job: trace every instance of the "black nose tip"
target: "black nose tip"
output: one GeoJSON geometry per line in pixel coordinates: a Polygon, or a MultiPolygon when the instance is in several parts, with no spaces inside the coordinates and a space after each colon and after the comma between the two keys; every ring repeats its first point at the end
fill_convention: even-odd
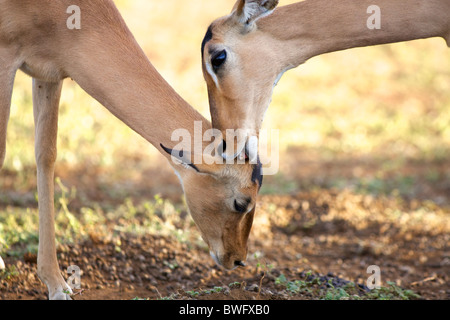
{"type": "Polygon", "coordinates": [[[242,261],[236,261],[234,262],[235,266],[240,267],[244,267],[247,265],[242,261]]]}

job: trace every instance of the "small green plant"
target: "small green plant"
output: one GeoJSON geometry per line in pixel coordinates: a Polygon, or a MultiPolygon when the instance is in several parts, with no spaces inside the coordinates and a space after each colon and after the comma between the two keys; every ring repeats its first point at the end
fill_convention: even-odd
{"type": "Polygon", "coordinates": [[[179,268],[179,266],[178,262],[174,259],[173,260],[167,261],[163,261],[163,264],[170,268],[172,270],[179,268]]]}
{"type": "Polygon", "coordinates": [[[186,291],[186,295],[187,293],[190,297],[195,298],[199,296],[200,294],[199,292],[194,290],[189,290],[191,291],[186,291]]]}
{"type": "Polygon", "coordinates": [[[222,287],[215,286],[214,288],[207,290],[203,290],[202,292],[206,294],[219,293],[223,291],[225,289],[222,287]]]}
{"type": "Polygon", "coordinates": [[[386,287],[382,287],[378,289],[373,289],[368,293],[368,297],[372,299],[383,300],[399,300],[397,299],[404,300],[419,299],[422,297],[411,290],[399,288],[394,282],[387,282],[388,286],[386,287]]]}
{"type": "Polygon", "coordinates": [[[229,288],[240,288],[242,287],[242,283],[240,282],[236,282],[238,281],[234,282],[233,282],[228,285],[229,288]]]}
{"type": "Polygon", "coordinates": [[[316,298],[323,300],[396,300],[400,299],[403,300],[420,299],[420,296],[411,290],[402,289],[392,282],[387,282],[388,286],[377,289],[374,289],[368,292],[362,288],[360,288],[353,282],[349,281],[338,286],[334,285],[334,278],[316,276],[312,276],[312,272],[308,272],[303,275],[305,280],[297,280],[289,281],[283,273],[275,279],[275,284],[286,288],[286,291],[292,295],[300,294],[313,293],[316,298]]]}
{"type": "Polygon", "coordinates": [[[335,288],[332,285],[330,289],[326,291],[325,296],[322,298],[325,300],[347,300],[350,298],[350,294],[343,288],[335,288]]]}
{"type": "Polygon", "coordinates": [[[5,270],[0,270],[0,279],[3,280],[9,280],[19,275],[15,265],[8,265],[5,270]]]}
{"type": "Polygon", "coordinates": [[[311,292],[310,286],[312,286],[313,282],[309,282],[301,280],[289,281],[287,279],[284,274],[281,274],[280,276],[276,278],[275,283],[276,284],[282,286],[284,286],[289,293],[293,294],[297,294],[302,293],[311,292]]]}

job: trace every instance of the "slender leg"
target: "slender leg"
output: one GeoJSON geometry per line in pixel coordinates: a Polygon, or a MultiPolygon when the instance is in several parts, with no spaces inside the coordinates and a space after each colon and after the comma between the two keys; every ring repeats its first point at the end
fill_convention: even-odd
{"type": "MultiPolygon", "coordinates": [[[[9,119],[12,93],[15,75],[16,71],[18,67],[18,63],[14,61],[13,55],[9,51],[4,48],[0,46],[0,65],[2,65],[0,68],[0,171],[4,163],[6,151],[6,140],[7,126],[9,119]]],[[[0,270],[4,269],[5,265],[1,257],[0,258],[0,270]]]]}
{"type": "MultiPolygon", "coordinates": [[[[6,138],[7,126],[9,118],[11,101],[12,92],[16,69],[11,67],[12,68],[4,68],[3,65],[0,69],[0,170],[2,167],[5,159],[6,149],[6,138]]],[[[0,56],[0,62],[2,62],[3,58],[2,60],[0,56]]]]}
{"type": "Polygon", "coordinates": [[[47,285],[49,292],[49,299],[54,300],[66,300],[71,298],[66,292],[72,292],[62,277],[56,255],[54,199],[54,164],[56,160],[57,150],[57,135],[59,102],[62,86],[62,81],[55,83],[49,83],[33,79],[33,103],[36,131],[35,150],[37,166],[37,182],[39,205],[39,238],[38,261],[38,274],[41,280],[47,285]]]}

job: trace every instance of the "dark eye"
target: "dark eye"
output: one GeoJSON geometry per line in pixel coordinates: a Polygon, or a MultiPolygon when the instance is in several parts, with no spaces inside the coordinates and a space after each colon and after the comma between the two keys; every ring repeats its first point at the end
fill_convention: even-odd
{"type": "Polygon", "coordinates": [[[219,68],[223,65],[227,58],[227,52],[224,50],[213,55],[212,60],[211,58],[211,63],[215,72],[217,72],[219,68]]]}
{"type": "Polygon", "coordinates": [[[241,204],[236,201],[238,200],[234,200],[234,207],[237,212],[241,213],[245,213],[247,212],[248,204],[250,203],[246,202],[241,204]]]}

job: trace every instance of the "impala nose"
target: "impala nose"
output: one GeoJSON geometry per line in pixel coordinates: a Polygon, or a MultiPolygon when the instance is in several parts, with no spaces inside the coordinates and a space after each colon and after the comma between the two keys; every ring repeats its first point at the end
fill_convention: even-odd
{"type": "Polygon", "coordinates": [[[234,265],[237,267],[244,267],[247,265],[242,261],[237,260],[237,261],[234,262],[234,265]]]}
{"type": "Polygon", "coordinates": [[[229,141],[227,140],[223,140],[218,144],[217,148],[217,152],[221,155],[223,159],[232,161],[237,158],[240,160],[245,160],[249,157],[246,153],[247,139],[247,135],[242,134],[235,137],[229,141]]]}

